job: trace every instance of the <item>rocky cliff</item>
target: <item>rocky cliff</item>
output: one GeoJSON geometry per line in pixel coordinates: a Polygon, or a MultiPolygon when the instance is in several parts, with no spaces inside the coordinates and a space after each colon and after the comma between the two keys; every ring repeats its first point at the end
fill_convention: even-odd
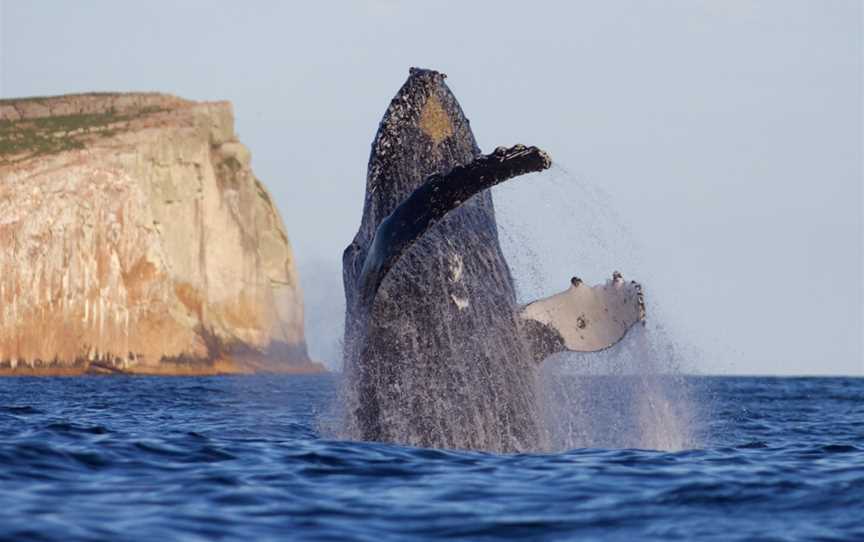
{"type": "Polygon", "coordinates": [[[303,333],[303,308],[296,270],[284,225],[267,191],[250,168],[250,151],[235,137],[232,108],[229,102],[197,103],[162,94],[90,94],[0,101],[0,373],[74,374],[84,372],[118,372],[172,374],[204,374],[263,370],[286,371],[321,371],[321,366],[308,360],[303,333]]]}

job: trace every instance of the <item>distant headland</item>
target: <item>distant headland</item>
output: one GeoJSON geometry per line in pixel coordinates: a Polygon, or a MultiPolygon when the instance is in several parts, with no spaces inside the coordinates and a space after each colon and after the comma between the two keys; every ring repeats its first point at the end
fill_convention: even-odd
{"type": "Polygon", "coordinates": [[[284,224],[264,185],[256,178],[250,166],[251,152],[236,138],[230,102],[195,102],[159,93],[94,93],[47,97],[0,100],[0,375],[21,374],[47,375],[96,373],[203,374],[258,372],[321,372],[324,366],[309,360],[304,337],[302,298],[294,259],[284,224]]]}

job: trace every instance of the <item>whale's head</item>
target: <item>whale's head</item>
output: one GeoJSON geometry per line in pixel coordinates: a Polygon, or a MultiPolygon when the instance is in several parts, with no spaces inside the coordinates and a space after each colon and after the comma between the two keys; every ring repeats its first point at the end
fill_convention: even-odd
{"type": "Polygon", "coordinates": [[[380,124],[372,146],[368,168],[366,195],[361,232],[366,239],[370,239],[381,220],[388,215],[432,174],[449,172],[454,166],[467,164],[480,154],[468,120],[445,82],[446,75],[433,70],[411,68],[407,80],[390,103],[380,124]]]}

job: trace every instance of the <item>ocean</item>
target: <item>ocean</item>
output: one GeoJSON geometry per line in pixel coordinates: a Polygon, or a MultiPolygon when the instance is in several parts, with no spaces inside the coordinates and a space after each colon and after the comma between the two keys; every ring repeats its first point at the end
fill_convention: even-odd
{"type": "MultiPolygon", "coordinates": [[[[338,383],[335,376],[146,377],[10,378],[0,380],[0,540],[362,540],[375,542],[413,540],[864,540],[864,378],[687,377],[700,406],[698,447],[673,451],[604,446],[595,431],[595,446],[548,453],[501,455],[471,451],[420,449],[386,444],[344,441],[329,435],[338,383]]],[[[607,411],[603,423],[614,423],[607,411]]]]}

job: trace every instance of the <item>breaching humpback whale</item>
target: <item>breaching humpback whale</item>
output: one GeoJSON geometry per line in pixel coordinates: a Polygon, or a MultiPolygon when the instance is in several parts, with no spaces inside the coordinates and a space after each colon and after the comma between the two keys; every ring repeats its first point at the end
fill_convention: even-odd
{"type": "Polygon", "coordinates": [[[344,397],[347,435],[353,438],[428,447],[461,448],[508,452],[542,449],[546,439],[538,411],[536,381],[537,366],[550,355],[563,350],[590,351],[604,349],[618,342],[634,324],[645,319],[640,285],[624,281],[617,272],[604,284],[592,288],[574,277],[566,291],[521,307],[517,302],[513,278],[500,246],[490,187],[517,176],[550,168],[551,158],[539,148],[516,145],[483,156],[458,102],[444,83],[444,73],[411,68],[409,78],[390,103],[372,144],[361,225],[343,256],[346,315],[344,351],[344,397]]]}

